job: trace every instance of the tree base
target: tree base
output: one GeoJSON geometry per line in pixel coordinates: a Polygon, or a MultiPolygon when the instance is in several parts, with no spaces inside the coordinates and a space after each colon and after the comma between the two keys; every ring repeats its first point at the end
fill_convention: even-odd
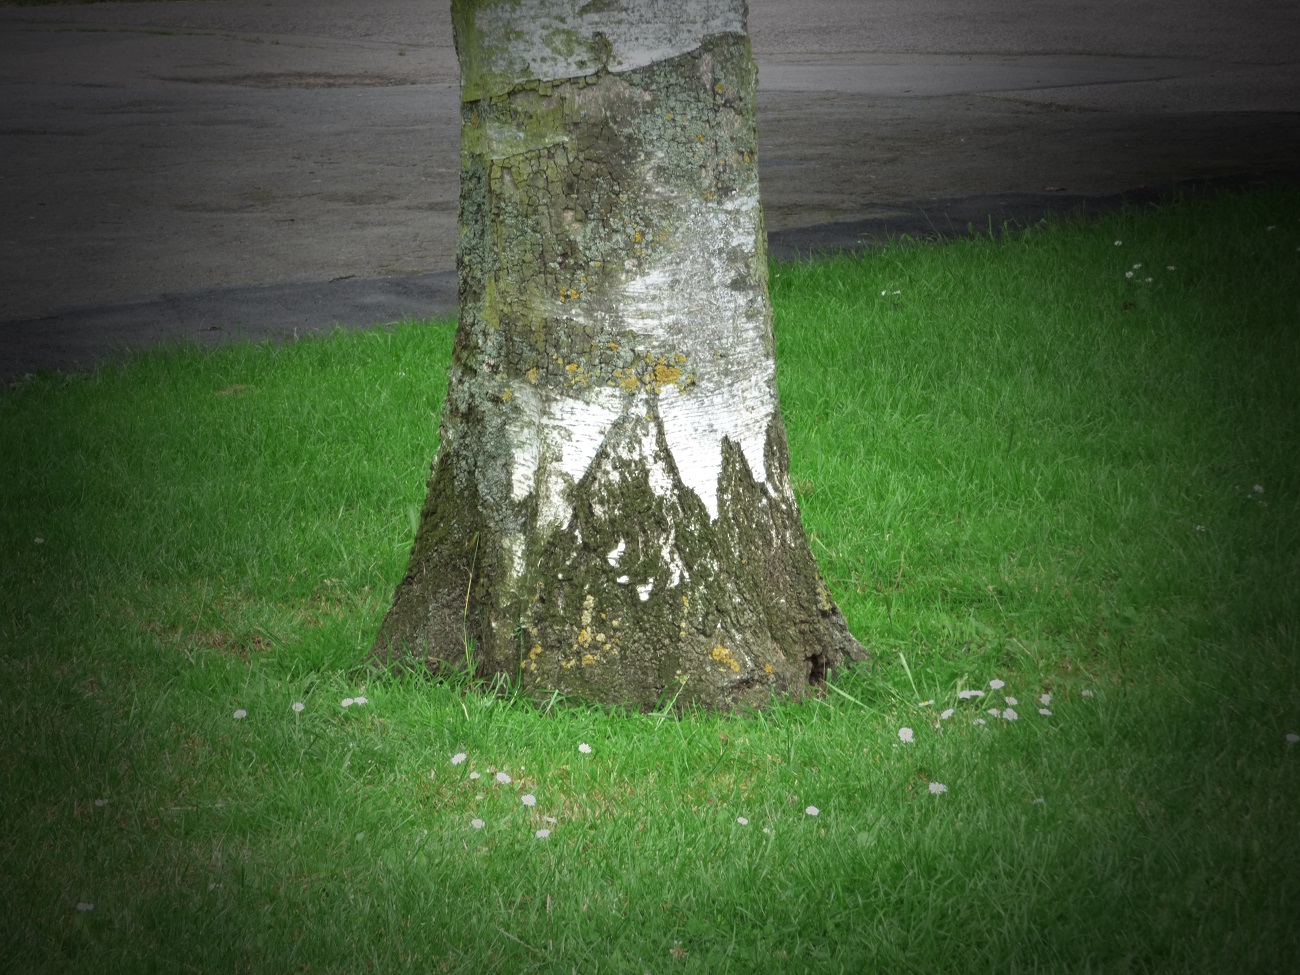
{"type": "Polygon", "coordinates": [[[572,699],[653,711],[668,701],[720,710],[763,707],[776,695],[800,697],[842,667],[869,657],[850,633],[812,559],[785,476],[785,441],[778,420],[769,427],[766,482],[754,480],[741,449],[724,440],[716,520],[681,482],[656,420],[631,414],[611,429],[587,475],[576,486],[572,517],[564,528],[533,536],[521,554],[507,531],[494,530],[474,504],[472,482],[459,491],[452,456],[443,452],[435,465],[411,563],[375,642],[371,657],[379,664],[465,672],[468,663],[476,677],[507,676],[536,696],[558,692],[572,699]]]}

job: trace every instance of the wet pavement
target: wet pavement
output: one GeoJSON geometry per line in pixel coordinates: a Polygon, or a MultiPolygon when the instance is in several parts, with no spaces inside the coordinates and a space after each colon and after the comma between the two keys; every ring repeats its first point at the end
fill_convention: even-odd
{"type": "MultiPolygon", "coordinates": [[[[0,381],[38,369],[82,367],[120,350],[170,340],[214,342],[236,337],[284,337],[453,312],[458,162],[457,71],[447,8],[416,0],[170,0],[0,9],[0,381]]],[[[778,256],[1032,220],[1045,212],[1105,209],[1123,198],[1151,199],[1172,186],[1241,185],[1300,178],[1300,7],[1257,0],[1229,6],[1202,0],[1137,8],[1110,0],[1048,6],[1023,0],[803,0],[750,0],[751,35],[760,73],[758,116],[762,189],[771,249],[778,256]]]]}

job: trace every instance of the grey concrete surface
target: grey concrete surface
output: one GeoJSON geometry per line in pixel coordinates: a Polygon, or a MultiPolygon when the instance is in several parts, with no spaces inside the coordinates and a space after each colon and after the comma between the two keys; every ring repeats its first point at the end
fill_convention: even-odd
{"type": "MultiPolygon", "coordinates": [[[[168,0],[0,9],[0,381],[35,369],[86,365],[117,349],[171,339],[204,341],[311,333],[337,324],[362,325],[453,310],[458,160],[457,71],[447,4],[416,0],[168,0]]],[[[1110,205],[1123,193],[1185,180],[1295,178],[1300,166],[1300,6],[1288,0],[1160,0],[1137,6],[1114,0],[750,0],[751,37],[760,72],[758,115],[762,192],[773,251],[786,254],[861,243],[903,232],[942,232],[1064,208],[1110,205]]]]}

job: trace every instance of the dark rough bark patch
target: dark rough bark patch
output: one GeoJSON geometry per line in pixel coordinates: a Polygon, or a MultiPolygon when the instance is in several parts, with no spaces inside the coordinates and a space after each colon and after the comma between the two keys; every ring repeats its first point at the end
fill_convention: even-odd
{"type": "Polygon", "coordinates": [[[481,594],[491,585],[477,559],[484,528],[473,497],[457,496],[455,481],[444,450],[435,458],[427,485],[425,500],[407,570],[372,646],[371,660],[378,665],[398,669],[414,666],[436,673],[445,666],[464,667],[467,646],[479,644],[482,635],[481,594]]]}

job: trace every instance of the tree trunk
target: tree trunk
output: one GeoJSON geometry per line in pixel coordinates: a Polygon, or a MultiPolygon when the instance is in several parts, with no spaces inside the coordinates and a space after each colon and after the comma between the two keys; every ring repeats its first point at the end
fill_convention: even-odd
{"type": "Polygon", "coordinates": [[[440,438],[409,566],[375,642],[374,658],[517,676],[528,689],[648,709],[670,698],[721,708],[765,703],[774,691],[799,695],[840,665],[866,656],[846,627],[810,554],[788,478],[787,444],[778,407],[754,128],[755,69],[745,31],[745,0],[452,0],[462,105],[458,331],[440,438]]]}

